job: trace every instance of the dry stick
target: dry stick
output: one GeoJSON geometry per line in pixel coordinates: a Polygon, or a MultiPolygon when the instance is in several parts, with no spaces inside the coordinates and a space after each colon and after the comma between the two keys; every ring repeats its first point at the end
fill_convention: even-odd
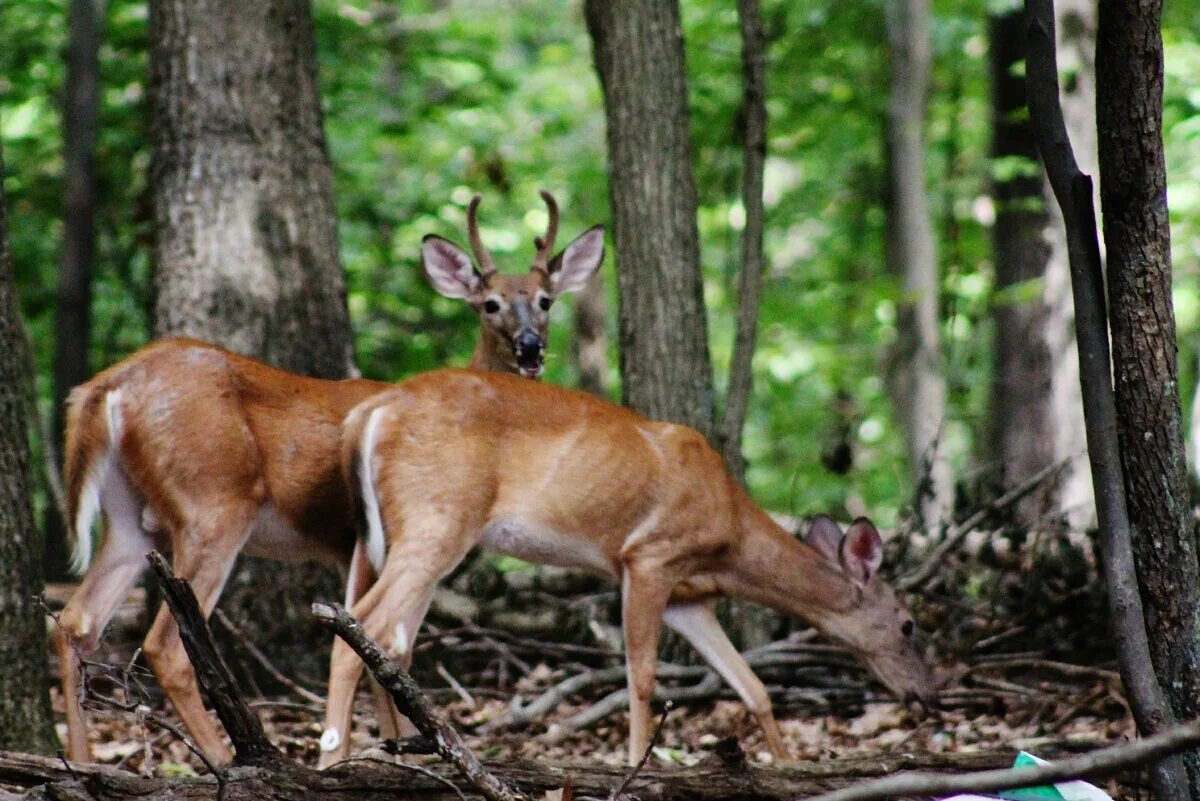
{"type": "Polygon", "coordinates": [[[1065,460],[1045,467],[1000,497],[979,509],[962,522],[948,528],[945,539],[927,555],[919,567],[896,582],[897,588],[903,591],[910,591],[920,586],[944,564],[945,557],[962,542],[965,537],[990,515],[1016,502],[1065,468],[1069,461],[1065,460]]]}
{"type": "MultiPolygon", "coordinates": [[[[1131,535],[1117,435],[1104,290],[1091,179],[1078,168],[1063,117],[1059,96],[1053,0],[1026,0],[1026,93],[1037,144],[1065,223],[1075,316],[1075,323],[1087,440],[1100,533],[1100,547],[1120,671],[1139,730],[1144,734],[1159,732],[1173,720],[1153,668],[1145,628],[1145,620],[1132,553],[1131,535]]],[[[1157,765],[1153,773],[1156,795],[1160,801],[1189,798],[1187,775],[1181,758],[1176,756],[1157,765]]]]}
{"type": "Polygon", "coordinates": [[[806,801],[874,801],[891,798],[917,796],[945,796],[958,793],[979,793],[1028,787],[1075,779],[1106,776],[1124,770],[1146,765],[1200,744],[1200,720],[1170,728],[1157,735],[1140,741],[1111,747],[1046,765],[984,771],[963,775],[949,775],[924,772],[908,772],[862,783],[833,792],[811,797],[806,801]]]}
{"type": "Polygon", "coordinates": [[[253,660],[277,682],[296,694],[313,704],[324,706],[325,698],[305,688],[281,672],[267,657],[229,618],[221,609],[215,609],[213,615],[220,624],[226,628],[228,632],[236,638],[253,660]]]}
{"type": "Polygon", "coordinates": [[[431,705],[408,674],[388,658],[380,647],[366,634],[361,625],[341,605],[313,603],[312,611],[317,620],[330,629],[350,646],[366,665],[379,684],[389,692],[400,710],[426,738],[434,743],[440,756],[459,770],[467,781],[490,801],[530,801],[527,796],[510,787],[485,769],[457,732],[437,709],[431,705]]]}
{"type": "Polygon", "coordinates": [[[200,606],[187,581],[176,577],[163,556],[155,550],[146,555],[159,580],[167,605],[176,621],[181,639],[195,671],[197,681],[210,698],[235,750],[235,763],[253,765],[279,765],[287,761],[266,736],[260,720],[249,708],[239,693],[232,676],[217,652],[200,606]]]}
{"type": "Polygon", "coordinates": [[[672,704],[668,701],[665,705],[652,735],[640,760],[625,777],[621,784],[613,790],[609,797],[609,801],[615,801],[620,798],[631,783],[645,766],[656,745],[667,717],[672,708],[672,704]]]}
{"type": "Polygon", "coordinates": [[[742,196],[746,221],[742,233],[738,324],[729,374],[729,383],[724,411],[718,430],[725,463],[739,480],[743,479],[745,465],[741,445],[752,382],[752,366],[758,322],[764,264],[763,249],[763,187],[766,147],[766,105],[764,35],[758,0],[738,0],[738,15],[742,45],[743,101],[744,130],[742,196]]]}

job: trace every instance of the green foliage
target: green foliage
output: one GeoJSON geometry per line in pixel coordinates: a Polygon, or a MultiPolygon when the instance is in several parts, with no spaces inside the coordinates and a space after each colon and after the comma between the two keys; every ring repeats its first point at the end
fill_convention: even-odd
{"type": "MultiPolygon", "coordinates": [[[[553,190],[564,208],[561,243],[609,216],[602,100],[579,5],[537,0],[396,0],[314,0],[320,77],[360,368],[366,375],[388,379],[468,358],[477,325],[468,308],[435,295],[419,272],[419,243],[427,232],[465,241],[465,207],[473,191],[482,192],[483,237],[504,270],[525,270],[546,219],[536,189],[553,190]]],[[[766,279],[746,447],[752,491],[770,508],[800,512],[833,511],[860,504],[889,524],[909,500],[902,442],[882,382],[894,338],[898,286],[884,268],[884,119],[889,81],[883,0],[762,1],[768,49],[769,155],[766,178],[766,279]],[[847,427],[855,461],[847,475],[832,474],[820,461],[847,427]]],[[[928,120],[928,180],[943,272],[942,322],[952,418],[945,429],[962,475],[985,415],[990,362],[992,290],[989,181],[1029,174],[1034,165],[1017,160],[989,161],[986,13],[1009,1],[937,0],[933,10],[933,82],[928,120]]],[[[27,319],[37,344],[41,397],[48,399],[55,267],[61,230],[62,161],[58,111],[64,68],[66,0],[13,0],[0,6],[0,127],[6,152],[14,255],[27,319]]],[[[127,354],[147,337],[151,219],[145,192],[149,156],[146,103],[146,5],[132,0],[110,0],[106,12],[99,167],[103,187],[92,365],[97,369],[127,354]]],[[[735,4],[684,0],[683,12],[712,353],[721,390],[732,348],[742,209],[740,49],[735,4]]],[[[1168,8],[1166,130],[1183,357],[1195,361],[1194,334],[1200,326],[1200,229],[1200,88],[1200,57],[1195,8],[1168,8]]],[[[567,355],[571,303],[558,305],[547,380],[573,384],[567,355]]],[[[611,255],[603,271],[613,287],[611,255]]]]}

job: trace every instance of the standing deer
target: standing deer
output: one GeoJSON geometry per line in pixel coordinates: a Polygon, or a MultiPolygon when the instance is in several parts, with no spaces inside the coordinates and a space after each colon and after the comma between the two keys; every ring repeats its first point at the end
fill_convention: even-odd
{"type": "MultiPolygon", "coordinates": [[[[356,405],[393,385],[362,379],[327,381],[295,375],[200,341],[173,339],[152,343],[74,390],[69,399],[64,472],[69,516],[75,535],[75,569],[87,574],[60,616],[56,639],[68,723],[67,752],[71,760],[91,759],[79,688],[80,656],[94,649],[113,613],[146,568],[144,553],[151,548],[172,552],[175,574],[190,581],[205,614],[210,614],[240,552],[287,561],[319,560],[347,571],[347,603],[357,601],[372,579],[368,562],[355,548],[353,508],[338,465],[343,417],[356,405]],[[91,528],[102,513],[106,533],[93,562],[91,528]]],[[[473,197],[468,212],[469,238],[482,271],[476,274],[467,255],[446,240],[427,236],[423,248],[424,271],[442,292],[466,299],[479,312],[481,344],[471,365],[535,378],[540,372],[548,322],[546,309],[553,298],[582,286],[603,260],[603,228],[595,226],[551,258],[559,215],[553,197],[543,192],[551,217],[546,235],[537,239],[533,267],[524,275],[500,275],[481,241],[476,214],[480,196],[473,197]]],[[[214,761],[228,761],[232,756],[203,705],[173,617],[162,607],[144,641],[144,653],[160,684],[199,747],[214,761]]],[[[401,722],[385,695],[378,694],[382,730],[393,736],[401,722]]]]}
{"type": "MultiPolygon", "coordinates": [[[[358,406],[348,415],[343,434],[343,465],[367,524],[362,536],[379,579],[352,609],[368,633],[408,666],[413,644],[437,583],[476,545],[530,561],[589,570],[620,582],[630,704],[629,761],[634,764],[647,747],[658,640],[662,623],[684,636],[742,698],[763,729],[767,746],[778,759],[787,754],[765,689],[723,632],[713,611],[720,596],[745,598],[807,621],[854,651],[880,681],[902,699],[932,699],[935,683],[914,638],[915,624],[892,588],[878,576],[883,544],[873,524],[861,517],[844,534],[830,518],[817,517],[807,543],[798,541],[772,520],[728,474],[720,457],[693,428],[658,422],[589,395],[499,375],[447,369],[416,376],[358,406]]],[[[340,735],[350,724],[354,691],[363,663],[339,640],[332,655],[325,735],[344,745],[321,755],[326,765],[349,751],[340,735]]]]}

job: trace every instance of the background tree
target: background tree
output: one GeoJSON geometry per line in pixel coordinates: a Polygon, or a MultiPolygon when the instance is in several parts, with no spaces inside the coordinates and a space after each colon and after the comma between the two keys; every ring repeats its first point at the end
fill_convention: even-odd
{"type": "Polygon", "coordinates": [[[887,261],[900,283],[898,339],[888,377],[907,443],[909,471],[917,491],[916,510],[925,525],[934,525],[949,519],[954,502],[944,427],[946,420],[946,386],[943,371],[938,318],[939,284],[937,255],[926,184],[924,134],[930,75],[930,12],[928,0],[907,0],[887,4],[888,33],[891,50],[892,81],[887,118],[887,160],[889,183],[887,261]]]}
{"type": "MultiPolygon", "coordinates": [[[[150,7],[151,102],[153,129],[152,189],[157,238],[154,246],[156,335],[195,336],[300,373],[328,378],[345,377],[351,368],[352,348],[343,277],[337,251],[336,221],[317,85],[312,21],[307,0],[283,0],[246,5],[228,1],[200,5],[182,0],[155,0],[150,7]]],[[[306,606],[314,597],[339,598],[336,584],[315,569],[241,562],[231,579],[225,605],[238,607],[256,642],[272,644],[289,657],[285,663],[320,672],[324,658],[308,645],[324,639],[312,625],[306,606]]]]}
{"type": "MultiPolygon", "coordinates": [[[[97,0],[71,0],[69,6],[66,81],[62,107],[64,178],[63,207],[63,235],[58,272],[55,325],[53,441],[61,443],[65,429],[65,401],[70,390],[91,376],[88,360],[91,325],[91,279],[96,259],[96,217],[99,198],[94,159],[98,128],[100,79],[99,67],[102,9],[97,0]]],[[[46,570],[48,579],[60,580],[67,576],[67,546],[66,529],[55,504],[48,504],[45,518],[46,570]]]]}
{"type": "MultiPolygon", "coordinates": [[[[992,193],[996,211],[991,240],[996,273],[994,296],[995,346],[986,456],[1002,488],[1009,489],[1048,466],[1067,460],[1067,469],[1056,481],[1044,483],[1013,507],[1017,520],[1028,527],[1038,525],[1046,515],[1064,515],[1078,527],[1094,521],[1083,427],[1068,264],[1062,218],[1040,166],[1026,108],[1024,73],[1025,43],[1024,15],[1018,4],[992,14],[989,23],[992,123],[992,193]]],[[[1085,172],[1095,174],[1094,70],[1095,8],[1090,0],[1056,2],[1058,52],[1069,79],[1063,82],[1062,102],[1076,154],[1085,172]]]]}
{"type": "MultiPolygon", "coordinates": [[[[1188,488],[1178,376],[1163,136],[1162,4],[1104,0],[1100,3],[1097,50],[1097,108],[1101,197],[1107,265],[1119,439],[1128,492],[1134,547],[1153,660],[1160,680],[1179,720],[1200,716],[1200,582],[1195,525],[1188,488]]],[[[1185,756],[1193,795],[1200,794],[1200,752],[1185,756]]]]}
{"type": "Polygon", "coordinates": [[[623,403],[653,418],[684,423],[711,437],[713,430],[713,384],[700,265],[696,190],[691,161],[690,123],[682,31],[677,2],[587,0],[584,8],[593,42],[593,53],[605,98],[618,291],[620,365],[623,403]]]}
{"type": "MultiPolygon", "coordinates": [[[[9,248],[3,184],[0,180],[0,588],[0,674],[0,750],[17,750],[52,754],[58,746],[51,715],[45,653],[47,645],[44,613],[36,598],[42,589],[41,536],[35,525],[31,505],[31,461],[27,427],[30,386],[28,345],[18,305],[9,248]]],[[[5,174],[2,148],[0,151],[0,177],[5,174]]]]}

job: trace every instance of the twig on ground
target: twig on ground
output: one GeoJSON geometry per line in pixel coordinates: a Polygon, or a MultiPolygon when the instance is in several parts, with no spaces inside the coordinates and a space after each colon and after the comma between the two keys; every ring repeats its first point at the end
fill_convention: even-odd
{"type": "MultiPolygon", "coordinates": [[[[560,724],[556,724],[543,738],[546,742],[553,743],[559,742],[569,734],[580,730],[589,728],[610,715],[628,706],[628,688],[622,688],[611,693],[560,724]]],[[[696,685],[666,689],[656,688],[655,698],[669,703],[674,702],[678,703],[694,701],[712,697],[721,687],[721,679],[716,673],[710,671],[705,674],[703,679],[696,685]]]]}
{"type": "Polygon", "coordinates": [[[528,797],[498,779],[482,765],[457,732],[439,711],[429,703],[411,677],[388,658],[380,647],[366,634],[361,625],[338,604],[327,605],[317,603],[312,606],[313,613],[319,622],[330,628],[349,645],[362,660],[375,678],[391,695],[402,713],[415,725],[420,732],[436,744],[441,757],[457,767],[467,781],[490,801],[529,801],[528,797]]]}
{"type": "Polygon", "coordinates": [[[325,703],[324,697],[305,688],[281,672],[267,657],[229,618],[220,608],[214,610],[213,615],[217,620],[241,645],[250,657],[277,682],[309,702],[323,707],[325,703]]]}
{"type": "Polygon", "coordinates": [[[477,702],[460,682],[449,672],[441,661],[436,662],[436,671],[447,683],[463,702],[473,709],[477,706],[477,702]]]}
{"type": "Polygon", "coordinates": [[[910,591],[920,586],[942,566],[945,558],[949,553],[960,545],[963,539],[989,516],[1016,502],[1045,482],[1065,469],[1070,461],[1064,460],[1042,469],[1000,497],[985,505],[960,523],[950,526],[947,530],[945,539],[927,555],[919,567],[896,581],[897,588],[903,591],[910,591]]]}
{"type": "Polygon", "coordinates": [[[972,665],[965,671],[964,675],[975,673],[981,670],[1001,670],[1013,668],[1024,668],[1053,671],[1067,677],[1100,679],[1113,682],[1120,682],[1120,675],[1115,671],[1083,665],[1078,665],[1052,660],[1023,657],[1015,657],[1007,659],[998,659],[972,665]]]}
{"type": "Polygon", "coordinates": [[[1157,735],[1137,742],[1115,746],[1046,765],[984,771],[963,775],[947,775],[916,771],[889,776],[813,797],[808,801],[878,801],[897,797],[920,796],[944,796],[957,793],[982,792],[1029,787],[1068,780],[1110,775],[1121,770],[1147,765],[1200,744],[1200,720],[1169,728],[1157,735]]]}
{"type": "Polygon", "coordinates": [[[621,784],[610,794],[609,801],[615,801],[623,796],[624,792],[644,767],[657,744],[662,729],[667,717],[673,706],[671,702],[667,701],[657,723],[654,731],[640,760],[625,777],[621,784]]]}

